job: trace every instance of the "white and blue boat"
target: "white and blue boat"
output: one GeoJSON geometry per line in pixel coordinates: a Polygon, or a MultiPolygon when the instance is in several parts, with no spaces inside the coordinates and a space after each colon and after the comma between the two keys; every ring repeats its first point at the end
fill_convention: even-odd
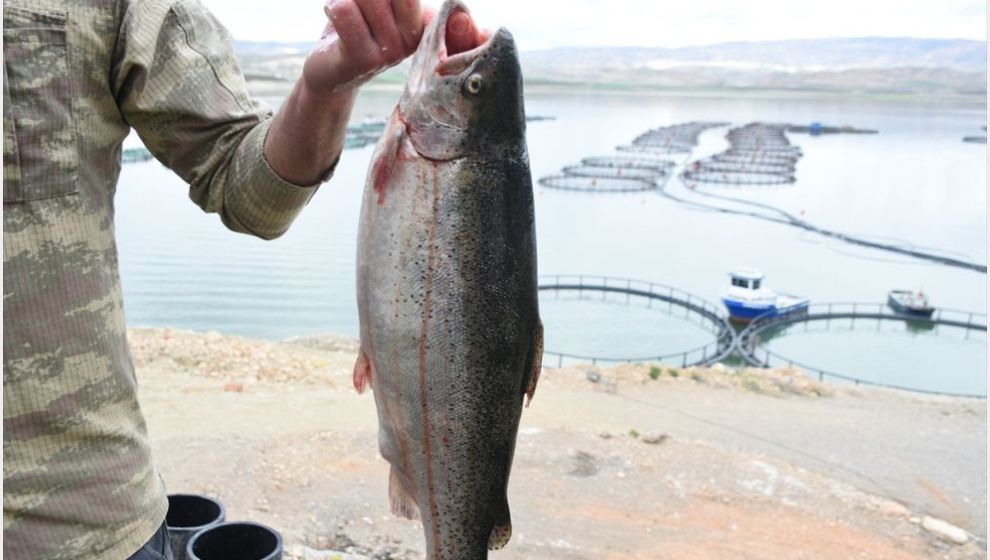
{"type": "Polygon", "coordinates": [[[740,268],[729,273],[731,285],[725,288],[721,298],[728,311],[730,320],[736,322],[746,323],[761,315],[773,316],[806,311],[809,304],[809,298],[780,293],[765,287],[764,282],[764,276],[759,270],[751,268],[740,268]]]}

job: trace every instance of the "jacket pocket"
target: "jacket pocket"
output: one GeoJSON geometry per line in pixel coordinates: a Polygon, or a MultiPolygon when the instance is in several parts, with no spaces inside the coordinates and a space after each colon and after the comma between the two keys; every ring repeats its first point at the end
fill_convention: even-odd
{"type": "Polygon", "coordinates": [[[4,175],[3,204],[50,198],[77,192],[79,157],[72,111],[73,90],[68,57],[67,32],[67,15],[63,12],[37,12],[21,8],[3,6],[4,93],[4,175]]]}

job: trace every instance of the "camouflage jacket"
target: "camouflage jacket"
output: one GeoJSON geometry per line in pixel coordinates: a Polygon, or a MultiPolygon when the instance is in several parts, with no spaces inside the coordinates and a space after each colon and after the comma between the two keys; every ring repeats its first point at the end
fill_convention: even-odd
{"type": "Polygon", "coordinates": [[[167,506],[163,485],[152,463],[126,337],[114,233],[114,194],[120,169],[122,141],[133,126],[154,156],[190,184],[190,197],[207,212],[217,212],[229,229],[269,238],[283,233],[316,189],[289,184],[276,176],[264,159],[262,150],[271,114],[248,97],[225,29],[195,0],[3,0],[3,125],[4,159],[3,196],[3,352],[3,556],[9,559],[119,559],[134,553],[162,523],[167,506]]]}

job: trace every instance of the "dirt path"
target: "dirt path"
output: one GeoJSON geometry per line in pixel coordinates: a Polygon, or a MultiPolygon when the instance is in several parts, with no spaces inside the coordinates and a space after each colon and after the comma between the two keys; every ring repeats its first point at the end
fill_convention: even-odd
{"type": "MultiPolygon", "coordinates": [[[[586,380],[586,370],[552,370],[545,373],[532,406],[524,412],[510,488],[514,534],[509,546],[492,558],[656,559],[787,558],[985,558],[986,412],[983,402],[925,399],[887,393],[835,391],[793,375],[662,369],[651,380],[648,366],[600,371],[597,384],[586,380]],[[922,529],[918,518],[926,514],[942,517],[973,533],[966,545],[951,544],[922,529]]],[[[141,329],[131,335],[156,461],[170,490],[208,493],[225,501],[231,519],[255,519],[280,529],[295,558],[330,558],[316,551],[346,550],[377,558],[422,558],[422,536],[419,524],[390,517],[387,502],[387,464],[378,456],[373,398],[356,395],[350,385],[354,343],[344,340],[275,344],[221,336],[141,329]]]]}

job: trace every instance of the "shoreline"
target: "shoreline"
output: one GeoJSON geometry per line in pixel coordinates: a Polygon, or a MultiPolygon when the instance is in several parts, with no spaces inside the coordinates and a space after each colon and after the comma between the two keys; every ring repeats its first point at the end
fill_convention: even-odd
{"type": "MultiPolygon", "coordinates": [[[[675,98],[684,97],[757,99],[804,100],[832,100],[838,102],[879,102],[925,104],[938,104],[960,106],[986,106],[987,94],[971,93],[927,94],[904,92],[853,92],[834,90],[795,89],[729,88],[675,88],[634,84],[602,84],[579,82],[551,82],[535,81],[524,85],[525,93],[531,95],[617,95],[666,97],[675,98]]],[[[286,96],[292,89],[293,81],[284,81],[247,79],[247,89],[252,96],[286,96]]],[[[373,80],[362,87],[362,91],[387,92],[401,93],[405,86],[405,81],[373,80]]]]}
{"type": "MultiPolygon", "coordinates": [[[[812,551],[816,557],[957,558],[986,557],[986,405],[972,400],[905,394],[888,390],[823,385],[793,371],[629,365],[610,368],[545,369],[532,406],[524,410],[510,491],[515,533],[504,557],[549,558],[788,558],[812,551]],[[962,545],[932,531],[926,516],[945,520],[969,533],[962,545]]],[[[354,558],[421,558],[422,536],[419,524],[391,518],[387,503],[387,465],[377,453],[377,418],[372,398],[356,395],[349,380],[357,349],[356,340],[339,336],[302,337],[279,342],[173,329],[137,328],[128,330],[155,459],[170,492],[190,491],[218,496],[228,507],[230,519],[251,519],[272,525],[284,534],[289,558],[328,558],[331,550],[356,554],[354,558]]]]}

